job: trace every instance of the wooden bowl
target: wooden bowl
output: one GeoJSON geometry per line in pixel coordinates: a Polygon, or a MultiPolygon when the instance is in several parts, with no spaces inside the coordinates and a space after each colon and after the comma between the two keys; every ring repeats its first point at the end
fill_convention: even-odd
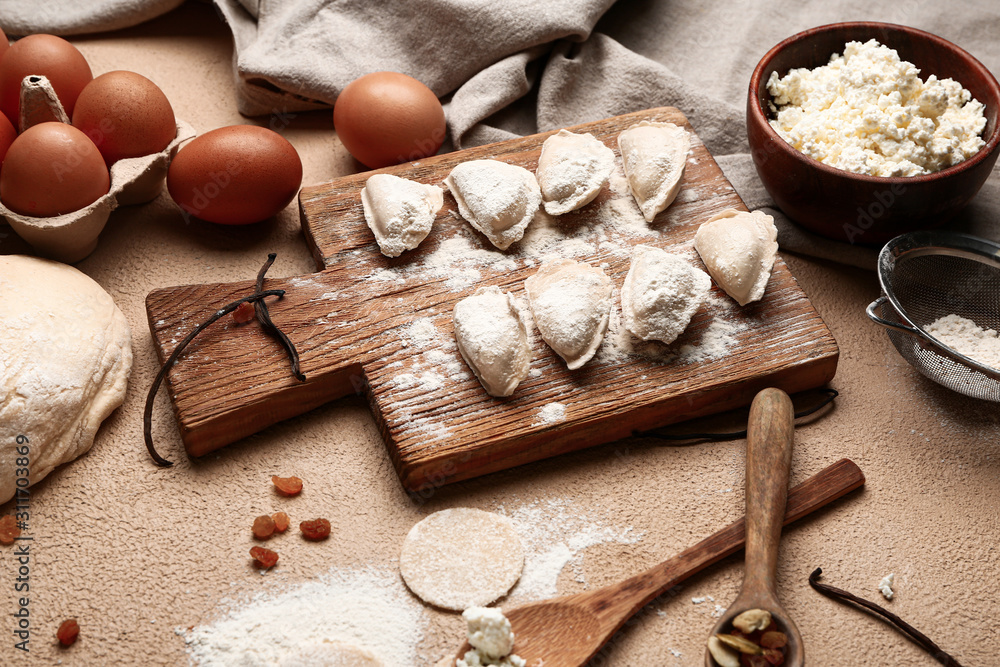
{"type": "Polygon", "coordinates": [[[980,189],[997,159],[1000,142],[1000,86],[987,68],[967,52],[935,35],[909,27],[874,22],[848,22],[821,26],[796,34],[773,47],[759,62],[750,80],[747,107],[747,131],[753,159],[762,183],[784,213],[803,227],[828,238],[862,244],[881,244],[901,233],[940,226],[957,213],[980,189]],[[924,81],[932,74],[956,80],[984,105],[987,121],[982,137],[987,143],[977,154],[959,164],[931,174],[911,177],[876,177],[849,172],[828,166],[799,152],[781,138],[768,122],[772,117],[766,85],[772,71],[780,76],[797,67],[813,68],[827,64],[832,53],[843,53],[846,42],[873,39],[897,51],[901,59],[916,64],[924,81]]]}

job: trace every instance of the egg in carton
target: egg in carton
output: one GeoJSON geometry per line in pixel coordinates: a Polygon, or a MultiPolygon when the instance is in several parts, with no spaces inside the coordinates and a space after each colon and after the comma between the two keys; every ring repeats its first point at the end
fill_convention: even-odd
{"type": "MultiPolygon", "coordinates": [[[[87,206],[72,212],[45,218],[26,216],[12,211],[0,202],[0,213],[16,233],[42,255],[67,263],[77,262],[89,255],[96,247],[98,238],[113,210],[119,206],[143,204],[153,200],[160,194],[170,164],[180,144],[196,135],[195,128],[177,118],[175,138],[160,152],[138,157],[120,159],[110,167],[110,191],[87,206]]],[[[31,75],[22,81],[19,126],[21,132],[39,123],[55,121],[70,124],[69,119],[48,79],[43,76],[31,75]]]]}

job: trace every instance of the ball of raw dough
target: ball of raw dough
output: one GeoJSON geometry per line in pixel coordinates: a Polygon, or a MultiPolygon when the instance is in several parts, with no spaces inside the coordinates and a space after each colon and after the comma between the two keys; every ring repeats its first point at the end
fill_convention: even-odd
{"type": "Polygon", "coordinates": [[[37,258],[13,255],[0,257],[0,504],[15,495],[18,470],[24,461],[17,448],[28,444],[29,484],[39,482],[58,465],[73,460],[90,449],[100,424],[124,399],[132,362],[131,339],[127,321],[108,293],[86,275],[71,266],[37,258]]]}

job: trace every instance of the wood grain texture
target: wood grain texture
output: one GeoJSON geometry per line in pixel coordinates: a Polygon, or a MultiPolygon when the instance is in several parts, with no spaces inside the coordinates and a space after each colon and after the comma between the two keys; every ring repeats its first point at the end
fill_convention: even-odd
{"type": "MultiPolygon", "coordinates": [[[[691,132],[692,147],[678,199],[651,223],[638,228],[630,221],[640,214],[631,199],[609,188],[581,211],[554,219],[540,213],[529,227],[527,239],[500,254],[460,217],[449,193],[429,236],[419,248],[393,260],[381,255],[364,220],[359,191],[373,171],[302,189],[300,196],[303,229],[320,271],[314,275],[265,280],[265,289],[287,289],[286,297],[270,302],[272,317],[300,348],[305,384],[292,379],[283,350],[253,323],[239,327],[230,321],[207,330],[171,371],[167,382],[186,448],[195,457],[348,393],[365,393],[403,484],[408,490],[429,494],[437,486],[625,437],[631,433],[747,405],[761,388],[775,385],[790,393],[821,386],[834,377],[838,356],[837,344],[779,257],[763,301],[740,308],[717,288],[679,340],[669,347],[653,343],[628,356],[606,341],[598,356],[581,369],[569,372],[560,358],[534,334],[532,374],[509,399],[490,398],[465,365],[455,346],[451,318],[453,305],[480,286],[497,285],[523,298],[523,282],[540,263],[538,238],[555,238],[579,260],[604,267],[617,292],[629,268],[628,249],[642,242],[680,254],[701,266],[691,241],[698,226],[719,210],[745,207],[682,114],[664,107],[569,128],[594,135],[616,151],[619,131],[641,120],[674,122],[691,132]],[[720,324],[731,333],[726,353],[696,360],[681,351],[699,351],[720,324]],[[456,243],[475,254],[473,259],[442,263],[456,243]],[[549,422],[540,411],[555,401],[564,406],[564,418],[549,422]]],[[[220,306],[252,290],[251,280],[242,283],[186,286],[153,291],[146,299],[149,323],[161,362],[185,334],[220,306]]],[[[378,170],[438,185],[455,165],[471,159],[495,158],[534,170],[545,133],[378,170]]]]}
{"type": "MultiPolygon", "coordinates": [[[[741,518],[677,555],[624,581],[599,589],[528,604],[505,611],[516,637],[515,653],[531,664],[541,659],[547,667],[579,667],[587,663],[624,623],[659,595],[743,547],[746,539],[746,518],[741,518]]],[[[861,487],[865,481],[862,471],[851,460],[841,459],[788,492],[785,513],[778,523],[787,525],[861,487]]],[[[464,655],[467,645],[456,655],[464,655]]]]}
{"type": "MultiPolygon", "coordinates": [[[[789,667],[802,667],[804,660],[804,646],[800,632],[780,602],[777,594],[776,577],[779,546],[788,495],[788,483],[794,436],[794,409],[788,395],[775,387],[762,390],[754,399],[750,409],[748,425],[746,473],[746,560],[743,584],[738,595],[707,636],[729,633],[735,616],[752,609],[762,609],[770,612],[775,623],[788,638],[784,649],[785,665],[789,667]]],[[[718,667],[706,646],[705,667],[718,667]]]]}
{"type": "Polygon", "coordinates": [[[794,436],[794,410],[790,398],[780,390],[770,388],[758,393],[751,406],[748,427],[746,473],[747,559],[743,589],[747,594],[776,596],[775,574],[777,567],[782,518],[784,517],[794,436]]]}

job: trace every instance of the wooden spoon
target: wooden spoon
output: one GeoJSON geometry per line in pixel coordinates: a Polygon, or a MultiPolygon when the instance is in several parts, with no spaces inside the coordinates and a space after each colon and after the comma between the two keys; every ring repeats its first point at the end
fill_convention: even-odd
{"type": "MultiPolygon", "coordinates": [[[[514,652],[526,660],[528,667],[578,667],[588,662],[625,622],[656,597],[687,578],[737,551],[743,546],[745,537],[744,522],[742,518],[667,561],[617,584],[591,591],[528,604],[505,612],[515,634],[514,652]]],[[[864,475],[852,461],[843,458],[789,491],[784,523],[791,523],[864,485],[864,475]]],[[[462,657],[470,647],[466,642],[455,657],[462,657]]]]}
{"type": "MultiPolygon", "coordinates": [[[[775,581],[779,544],[785,510],[794,432],[794,410],[789,396],[779,389],[769,388],[758,393],[752,403],[749,415],[746,464],[746,559],[744,579],[740,593],[713,629],[711,635],[726,633],[732,629],[732,618],[745,611],[758,608],[770,612],[775,623],[788,639],[785,649],[785,667],[803,667],[804,649],[800,633],[778,600],[775,581]]],[[[706,648],[705,667],[720,667],[706,648]]]]}

